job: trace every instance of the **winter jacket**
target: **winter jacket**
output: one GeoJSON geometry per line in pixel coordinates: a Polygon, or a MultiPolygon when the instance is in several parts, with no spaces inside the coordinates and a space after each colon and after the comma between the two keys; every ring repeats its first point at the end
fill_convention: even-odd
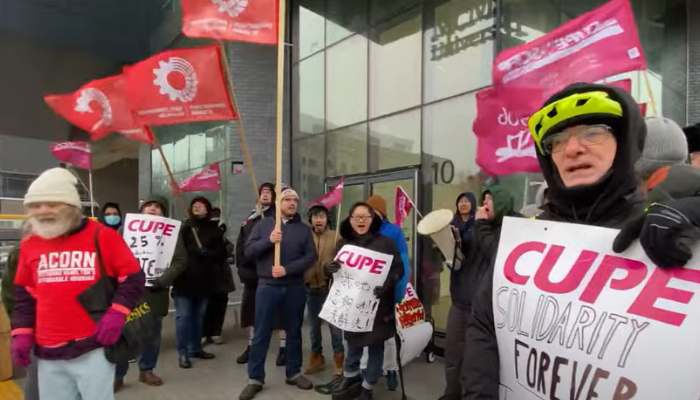
{"type": "Polygon", "coordinates": [[[663,167],[654,172],[647,180],[646,185],[646,204],[684,198],[700,196],[700,170],[688,165],[677,165],[663,167]]]}
{"type": "MultiPolygon", "coordinates": [[[[124,218],[119,205],[116,203],[105,203],[99,211],[98,217],[97,221],[106,226],[115,230],[119,231],[123,224],[123,218],[124,218]],[[120,218],[120,222],[115,225],[109,225],[106,221],[105,216],[105,210],[108,208],[114,208],[119,211],[120,218]]],[[[168,210],[163,210],[166,212],[168,210]]]]}
{"type": "Polygon", "coordinates": [[[220,278],[220,274],[227,256],[224,234],[217,222],[206,217],[204,218],[190,218],[181,226],[182,238],[186,251],[186,269],[174,280],[172,296],[207,297],[214,293],[216,280],[220,278]],[[202,246],[200,250],[194,235],[195,230],[202,246]]]}
{"type": "Polygon", "coordinates": [[[240,229],[235,248],[236,254],[235,260],[238,273],[242,283],[247,286],[256,286],[258,282],[256,261],[245,256],[245,246],[255,225],[261,220],[269,218],[274,218],[275,214],[274,206],[263,210],[263,219],[257,210],[253,210],[251,214],[243,223],[240,229]]]}
{"type": "Polygon", "coordinates": [[[386,219],[383,219],[379,233],[384,236],[390,238],[396,246],[399,252],[404,268],[404,273],[400,281],[396,283],[395,290],[395,298],[394,300],[398,305],[404,298],[410,272],[410,264],[408,256],[408,248],[405,236],[403,232],[399,226],[390,222],[386,219]]]}
{"type": "MultiPolygon", "coordinates": [[[[469,246],[471,240],[472,230],[475,220],[475,215],[477,208],[476,200],[474,196],[471,192],[466,192],[461,194],[457,198],[456,203],[460,202],[461,198],[466,197],[471,204],[471,209],[469,217],[466,221],[463,221],[457,209],[451,225],[458,229],[460,240],[461,240],[460,247],[462,254],[466,256],[469,246]]],[[[453,260],[447,260],[451,262],[453,260]]]]}
{"type": "MultiPolygon", "coordinates": [[[[212,294],[227,294],[235,291],[235,286],[233,274],[229,260],[232,256],[234,252],[234,246],[232,242],[226,238],[224,241],[227,255],[221,267],[216,269],[217,278],[214,282],[212,290],[212,294]]],[[[220,228],[225,229],[225,225],[219,224],[220,228]]]]}
{"type": "Polygon", "coordinates": [[[405,265],[402,260],[396,244],[390,239],[380,233],[381,218],[375,217],[368,232],[360,237],[355,233],[348,218],[340,224],[340,233],[343,238],[338,245],[338,250],[344,245],[352,245],[386,254],[393,256],[393,260],[385,282],[383,286],[387,289],[384,296],[380,300],[371,332],[344,332],[344,337],[350,347],[364,347],[375,343],[382,342],[394,336],[396,331],[395,310],[395,289],[405,274],[405,265]]]}
{"type": "MultiPolygon", "coordinates": [[[[549,156],[537,152],[538,160],[549,189],[549,202],[543,206],[543,213],[536,218],[547,220],[614,228],[618,228],[643,211],[643,199],[638,190],[634,166],[642,153],[646,135],[646,126],[635,100],[623,90],[597,84],[575,84],[553,96],[546,104],[577,93],[595,90],[604,91],[623,105],[623,117],[615,132],[618,150],[611,171],[597,183],[581,188],[565,188],[549,156]]],[[[461,381],[463,392],[462,400],[499,400],[499,355],[493,316],[493,265],[491,265],[473,300],[472,309],[472,319],[468,326],[465,340],[461,381]]]]}
{"type": "Polygon", "coordinates": [[[275,227],[275,218],[266,218],[256,224],[246,244],[245,252],[247,257],[255,261],[257,266],[257,274],[259,284],[273,285],[277,286],[303,284],[306,271],[313,266],[316,260],[316,252],[312,235],[311,228],[302,222],[298,213],[293,218],[282,224],[282,235],[280,263],[286,270],[286,275],[276,278],[272,277],[272,268],[274,260],[274,245],[269,238],[275,227]]]}
{"type": "Polygon", "coordinates": [[[327,230],[320,234],[312,231],[312,235],[316,253],[316,261],[311,269],[306,271],[305,278],[305,283],[308,288],[314,290],[328,290],[329,279],[324,272],[324,265],[334,259],[336,254],[336,232],[332,230],[327,230]]]}
{"type": "Polygon", "coordinates": [[[2,276],[1,287],[2,302],[9,316],[12,317],[12,312],[14,305],[14,282],[17,270],[19,255],[20,244],[19,243],[11,249],[8,255],[6,266],[2,276]]]}

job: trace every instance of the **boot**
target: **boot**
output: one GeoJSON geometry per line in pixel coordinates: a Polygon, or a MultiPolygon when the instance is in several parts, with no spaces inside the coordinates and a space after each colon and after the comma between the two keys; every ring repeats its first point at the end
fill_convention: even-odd
{"type": "Polygon", "coordinates": [[[319,353],[312,353],[310,357],[308,366],[303,373],[311,375],[321,371],[325,368],[325,360],[323,355],[319,353]]]}
{"type": "Polygon", "coordinates": [[[246,350],[238,357],[237,356],[236,362],[239,364],[247,364],[248,362],[250,350],[250,346],[247,346],[246,350]]]}
{"type": "Polygon", "coordinates": [[[311,390],[313,387],[313,383],[305,377],[303,375],[299,374],[296,378],[286,380],[286,384],[293,386],[295,386],[300,389],[303,390],[311,390]]]}
{"type": "Polygon", "coordinates": [[[373,398],[373,391],[371,390],[369,390],[363,387],[362,390],[359,400],[372,400],[373,398]]]}
{"type": "Polygon", "coordinates": [[[352,386],[358,383],[362,382],[363,377],[359,374],[353,377],[343,377],[341,381],[334,387],[334,392],[341,392],[346,390],[352,386]]]}
{"type": "Polygon", "coordinates": [[[180,356],[179,359],[179,367],[183,369],[187,369],[192,368],[192,364],[189,358],[189,357],[184,356],[180,356]]]}
{"type": "Polygon", "coordinates": [[[203,350],[198,350],[190,355],[190,357],[195,358],[206,360],[210,360],[215,358],[215,354],[209,353],[203,350]]]}
{"type": "Polygon", "coordinates": [[[283,347],[281,347],[280,346],[278,355],[276,359],[276,365],[279,366],[285,366],[286,364],[285,349],[287,348],[283,347]]]}
{"type": "Polygon", "coordinates": [[[122,389],[124,385],[124,380],[122,377],[121,379],[115,378],[113,386],[113,390],[115,394],[116,393],[122,389]]]}
{"type": "Polygon", "coordinates": [[[262,385],[256,384],[248,384],[243,390],[239,396],[239,400],[251,400],[263,389],[262,385]]]}
{"type": "Polygon", "coordinates": [[[344,353],[336,353],[334,356],[334,374],[335,376],[339,376],[343,374],[344,366],[344,353]]]}
{"type": "Polygon", "coordinates": [[[156,375],[151,371],[142,371],[139,375],[139,381],[149,386],[155,387],[163,385],[163,382],[161,378],[156,375]]]}
{"type": "Polygon", "coordinates": [[[387,374],[387,387],[389,391],[395,391],[398,387],[399,386],[398,375],[397,371],[388,371],[387,374]]]}

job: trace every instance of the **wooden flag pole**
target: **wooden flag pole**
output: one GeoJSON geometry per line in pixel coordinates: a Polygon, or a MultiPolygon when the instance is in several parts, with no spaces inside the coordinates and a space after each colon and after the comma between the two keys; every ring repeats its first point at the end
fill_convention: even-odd
{"type": "Polygon", "coordinates": [[[335,233],[334,246],[336,246],[337,245],[340,227],[341,220],[340,219],[341,217],[342,201],[338,206],[337,214],[336,219],[336,226],[335,233]]]}
{"type": "Polygon", "coordinates": [[[660,116],[658,113],[651,86],[650,79],[649,79],[647,70],[643,70],[642,73],[644,77],[651,106],[654,116],[660,116]]]}
{"type": "MultiPolygon", "coordinates": [[[[166,158],[161,146],[154,135],[152,135],[153,139],[153,144],[158,150],[164,165],[171,181],[173,188],[180,188],[175,178],[169,163],[166,158]]],[[[187,217],[187,208],[185,204],[183,199],[181,198],[180,194],[177,190],[172,193],[181,207],[187,217]]],[[[196,229],[193,226],[192,232],[197,245],[201,250],[202,245],[196,229]]]]}
{"type": "Polygon", "coordinates": [[[256,197],[256,208],[263,219],[264,217],[264,213],[262,213],[262,206],[260,202],[260,196],[258,184],[256,179],[244,129],[241,112],[238,106],[237,100],[234,87],[231,76],[227,53],[226,49],[223,42],[219,41],[221,49],[223,62],[226,75],[230,98],[237,115],[236,124],[237,122],[237,129],[246,167],[249,171],[254,193],[256,197]]]}
{"type": "MultiPolygon", "coordinates": [[[[277,120],[276,131],[276,189],[275,230],[281,231],[281,208],[282,164],[283,126],[284,77],[285,55],[286,9],[286,0],[279,0],[278,29],[278,40],[277,47],[278,51],[277,80],[277,105],[276,116],[277,120]]],[[[281,243],[275,243],[274,260],[273,266],[280,266],[281,252],[281,243]]]]}
{"type": "Polygon", "coordinates": [[[91,217],[94,218],[95,216],[94,208],[94,204],[93,185],[92,171],[91,169],[87,172],[89,172],[89,183],[88,181],[89,189],[90,203],[91,217]]]}

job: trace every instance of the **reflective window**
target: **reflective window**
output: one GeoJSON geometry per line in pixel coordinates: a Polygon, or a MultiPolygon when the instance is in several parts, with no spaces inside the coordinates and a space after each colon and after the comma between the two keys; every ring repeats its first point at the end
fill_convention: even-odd
{"type": "Polygon", "coordinates": [[[342,129],[326,133],[326,176],[336,176],[350,174],[363,173],[367,171],[367,124],[363,123],[342,129]]]}
{"type": "Polygon", "coordinates": [[[370,170],[373,171],[420,164],[421,126],[421,114],[420,109],[370,122],[370,170]]]}
{"type": "Polygon", "coordinates": [[[367,38],[360,35],[355,35],[327,49],[326,91],[327,89],[326,109],[327,129],[330,130],[363,121],[367,119],[367,38]]]}
{"type": "Polygon", "coordinates": [[[502,49],[513,47],[536,39],[555,29],[564,22],[558,6],[558,1],[533,1],[511,0],[502,0],[502,10],[501,45],[502,49]]]}
{"type": "Polygon", "coordinates": [[[227,128],[229,124],[218,122],[217,125],[207,129],[205,133],[206,141],[206,154],[205,163],[199,164],[200,165],[191,164],[191,167],[197,167],[203,165],[207,165],[227,158],[227,128]]]}
{"type": "Polygon", "coordinates": [[[326,46],[329,46],[350,36],[355,33],[362,33],[366,30],[367,22],[367,0],[327,0],[326,11],[326,46]]]}
{"type": "Polygon", "coordinates": [[[490,85],[491,81],[491,67],[493,62],[494,50],[493,30],[494,18],[493,2],[480,0],[450,0],[426,10],[429,26],[424,31],[425,55],[424,102],[431,102],[490,85]]]}
{"type": "Polygon", "coordinates": [[[297,40],[294,47],[295,57],[296,60],[302,59],[310,55],[323,49],[325,41],[325,19],[323,16],[325,4],[323,0],[301,0],[297,2],[300,5],[294,9],[298,23],[294,25],[298,32],[296,32],[297,40]]]}
{"type": "Polygon", "coordinates": [[[209,150],[207,146],[206,134],[203,132],[199,132],[197,133],[193,133],[189,135],[189,168],[199,167],[206,164],[207,153],[209,150]]]}
{"type": "Polygon", "coordinates": [[[325,153],[325,135],[319,135],[312,137],[293,141],[292,158],[294,187],[297,190],[302,201],[305,204],[324,193],[324,182],[325,178],[324,157],[319,156],[325,153]]]}
{"type": "Polygon", "coordinates": [[[373,25],[379,22],[389,19],[410,8],[420,3],[420,0],[370,0],[370,23],[373,25]]]}
{"type": "Polygon", "coordinates": [[[381,24],[371,30],[370,41],[370,118],[376,117],[415,106],[421,103],[421,17],[420,8],[416,8],[410,11],[381,24]]]}
{"type": "Polygon", "coordinates": [[[295,128],[293,133],[295,137],[301,137],[313,134],[322,133],[325,127],[325,102],[324,104],[325,96],[324,54],[323,52],[306,59],[302,61],[295,67],[297,82],[297,98],[293,105],[295,109],[295,128]]]}

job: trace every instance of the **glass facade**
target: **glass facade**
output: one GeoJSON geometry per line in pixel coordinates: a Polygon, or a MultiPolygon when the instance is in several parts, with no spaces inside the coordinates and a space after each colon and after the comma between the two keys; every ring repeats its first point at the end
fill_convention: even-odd
{"type": "MultiPolygon", "coordinates": [[[[486,176],[475,163],[476,139],[471,128],[476,115],[475,93],[491,84],[491,67],[494,56],[500,50],[536,39],[564,23],[604,3],[597,0],[381,0],[292,0],[293,55],[292,64],[292,183],[306,200],[323,194],[328,178],[400,169],[419,170],[417,204],[423,213],[440,208],[454,209],[456,196],[465,191],[480,192],[486,183],[504,186],[515,196],[518,208],[533,202],[541,177],[537,174],[520,174],[498,178],[486,176]]],[[[684,125],[686,121],[687,71],[687,21],[685,0],[632,0],[642,44],[649,62],[650,91],[640,73],[624,74],[633,80],[633,94],[639,102],[649,102],[652,95],[658,112],[684,125]]],[[[444,331],[449,304],[449,274],[429,240],[420,239],[416,257],[418,290],[439,331],[444,331]]],[[[394,198],[390,191],[382,190],[389,203],[394,198]]]]}

